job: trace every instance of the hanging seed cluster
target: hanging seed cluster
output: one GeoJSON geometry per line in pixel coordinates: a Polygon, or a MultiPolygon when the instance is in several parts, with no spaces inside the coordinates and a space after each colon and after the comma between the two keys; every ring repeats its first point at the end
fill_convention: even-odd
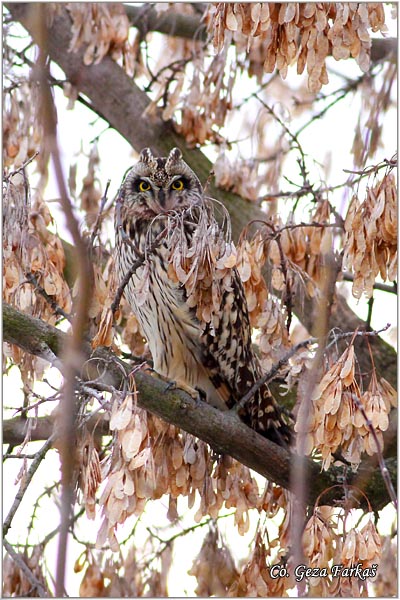
{"type": "MultiPolygon", "coordinates": [[[[358,531],[354,528],[345,535],[341,551],[341,559],[339,564],[343,564],[344,569],[350,569],[356,564],[361,563],[363,568],[371,568],[374,564],[379,566],[381,557],[381,538],[377,531],[373,521],[374,517],[371,515],[366,524],[358,531]]],[[[338,586],[338,582],[334,582],[334,589],[340,586],[340,591],[343,597],[368,596],[367,580],[363,581],[356,577],[342,577],[338,586]]]]}
{"type": "Polygon", "coordinates": [[[327,470],[334,459],[333,455],[339,448],[346,459],[355,466],[359,465],[363,451],[370,455],[383,451],[383,433],[388,427],[389,421],[388,417],[391,407],[396,404],[396,395],[389,383],[382,379],[378,382],[374,372],[366,392],[361,392],[355,378],[354,346],[351,344],[327,372],[317,386],[312,397],[311,414],[306,417],[300,416],[295,426],[296,432],[306,432],[305,453],[310,455],[315,449],[320,452],[322,459],[322,467],[327,470]]]}
{"type": "MultiPolygon", "coordinates": [[[[222,140],[219,130],[225,123],[226,116],[233,105],[232,94],[238,70],[235,58],[230,56],[227,49],[216,55],[211,55],[204,44],[199,41],[195,36],[193,40],[170,37],[163,45],[152,70],[158,74],[155,78],[146,71],[146,75],[150,80],[150,84],[155,95],[145,114],[152,116],[161,104],[161,115],[164,120],[168,120],[175,116],[174,127],[185,139],[188,146],[193,147],[198,144],[202,145],[207,141],[219,144],[222,140]],[[186,68],[189,63],[191,68],[186,68]]],[[[163,13],[185,15],[197,19],[194,9],[188,2],[177,6],[170,2],[169,6],[156,3],[155,7],[161,18],[163,13]]]]}
{"type": "Polygon", "coordinates": [[[134,56],[132,52],[132,47],[128,42],[129,28],[130,24],[123,8],[119,3],[111,4],[98,3],[90,4],[70,2],[65,5],[72,19],[72,38],[70,44],[70,51],[75,52],[84,47],[83,63],[86,65],[97,64],[108,54],[116,61],[121,59],[127,72],[132,75],[134,70],[134,56]]]}
{"type": "MultiPolygon", "coordinates": [[[[38,94],[38,86],[33,82],[21,79],[5,94],[3,105],[3,163],[5,168],[9,167],[18,168],[33,156],[42,142],[43,133],[38,114],[39,99],[38,94]]],[[[43,169],[49,158],[48,151],[37,157],[39,169],[43,169]]]]}
{"type": "Polygon", "coordinates": [[[227,456],[221,457],[214,466],[208,446],[203,442],[148,413],[135,407],[133,394],[129,394],[122,400],[116,393],[111,414],[110,430],[114,432],[114,447],[112,455],[104,464],[102,477],[106,482],[100,500],[104,518],[98,537],[98,546],[109,540],[113,548],[118,548],[115,532],[116,527],[132,515],[140,516],[148,499],[157,499],[166,494],[169,496],[168,518],[173,521],[177,518],[177,497],[187,496],[189,508],[193,508],[197,495],[201,501],[194,518],[197,523],[206,515],[216,518],[223,505],[227,508],[235,507],[235,523],[240,534],[247,533],[249,526],[249,510],[258,507],[260,502],[258,487],[248,468],[227,456]]]}
{"type": "Polygon", "coordinates": [[[277,290],[283,290],[285,285],[284,269],[287,269],[291,277],[295,277],[301,280],[310,296],[314,296],[316,287],[321,288],[325,284],[326,274],[323,268],[323,255],[331,253],[333,245],[332,230],[329,226],[330,222],[331,206],[327,200],[320,201],[310,216],[310,226],[304,226],[293,223],[293,227],[284,227],[280,220],[276,224],[277,229],[281,229],[279,236],[269,242],[267,252],[268,258],[273,267],[272,274],[272,285],[277,290]]]}
{"type": "Polygon", "coordinates": [[[381,536],[381,559],[377,575],[374,582],[374,590],[376,597],[396,597],[397,593],[397,578],[392,575],[397,572],[398,561],[397,563],[397,539],[395,535],[389,535],[385,536],[381,536]]]}
{"type": "MultiPolygon", "coordinates": [[[[55,313],[49,302],[36,289],[37,284],[58,306],[68,314],[71,309],[71,296],[69,287],[64,278],[65,254],[59,237],[50,231],[49,226],[54,224],[46,203],[37,196],[31,204],[30,189],[22,173],[16,173],[7,179],[4,193],[3,212],[3,301],[29,314],[54,325],[60,317],[55,313]],[[36,283],[32,283],[27,279],[30,273],[35,279],[36,283]]],[[[6,355],[11,356],[15,364],[20,365],[22,380],[27,383],[40,378],[43,373],[44,363],[40,359],[22,351],[18,346],[6,346],[6,355]]]]}
{"type": "Polygon", "coordinates": [[[126,314],[126,320],[124,321],[124,325],[121,337],[123,343],[127,345],[135,356],[143,356],[146,350],[146,343],[142,333],[141,332],[139,324],[136,317],[132,313],[126,301],[124,299],[122,303],[122,312],[126,314]]]}
{"type": "Polygon", "coordinates": [[[198,144],[202,145],[207,141],[219,144],[223,139],[219,133],[219,129],[224,126],[227,113],[233,107],[232,92],[236,77],[236,64],[229,61],[226,55],[223,53],[212,58],[211,65],[204,60],[194,62],[195,69],[188,87],[188,91],[178,96],[176,90],[174,98],[169,99],[169,111],[165,116],[169,115],[174,108],[172,100],[180,107],[180,122],[176,124],[177,131],[184,136],[189,148],[198,144]],[[179,105],[177,101],[179,97],[179,105]]]}
{"type": "Polygon", "coordinates": [[[213,168],[215,175],[215,183],[218,188],[234,192],[243,198],[252,201],[256,201],[260,196],[260,187],[262,183],[265,183],[265,178],[258,174],[259,164],[254,161],[237,158],[234,162],[230,162],[225,152],[221,150],[214,164],[213,168]]]}
{"type": "MultiPolygon", "coordinates": [[[[32,582],[23,569],[10,555],[6,553],[4,558],[2,574],[3,585],[2,594],[5,597],[41,597],[42,595],[37,588],[32,589],[32,582]]],[[[43,549],[39,544],[28,550],[27,549],[17,553],[18,559],[26,566],[30,573],[42,587],[47,597],[51,597],[51,593],[48,587],[44,573],[46,568],[43,555],[43,549]]]]}
{"type": "Polygon", "coordinates": [[[267,548],[263,534],[258,530],[256,537],[252,553],[248,561],[242,570],[238,578],[230,588],[227,595],[229,597],[283,597],[287,596],[287,590],[294,585],[293,577],[279,577],[275,579],[271,577],[270,568],[272,563],[271,556],[271,544],[267,548]]]}
{"type": "MultiPolygon", "coordinates": [[[[247,200],[252,201],[260,200],[263,195],[263,190],[268,190],[269,195],[278,192],[283,163],[280,157],[284,155],[286,146],[285,138],[280,135],[276,137],[272,132],[274,125],[273,119],[267,110],[258,111],[256,123],[248,116],[252,114],[252,109],[243,112],[244,127],[253,129],[256,145],[253,151],[254,156],[273,157],[269,160],[263,161],[238,157],[230,159],[223,144],[220,147],[219,153],[213,167],[216,186],[235,193],[247,200]]],[[[228,128],[234,118],[226,120],[228,128]]]]}
{"type": "MultiPolygon", "coordinates": [[[[337,60],[353,57],[363,72],[369,71],[371,39],[368,30],[386,32],[383,3],[295,3],[216,3],[210,6],[208,13],[208,29],[212,33],[214,45],[217,51],[221,51],[226,43],[230,44],[232,39],[240,50],[247,53],[255,46],[259,55],[259,60],[265,73],[272,73],[276,68],[285,79],[289,65],[296,64],[298,75],[307,69],[308,87],[311,92],[318,92],[324,84],[328,83],[328,76],[326,68],[326,59],[330,56],[337,60]]],[[[253,63],[257,53],[253,50],[253,63]]]]}
{"type": "Polygon", "coordinates": [[[260,358],[264,369],[269,370],[273,365],[289,347],[288,333],[285,324],[285,312],[278,301],[269,292],[262,272],[266,259],[266,244],[261,233],[257,232],[250,241],[243,234],[239,241],[237,251],[237,268],[243,284],[248,307],[251,326],[259,330],[258,342],[261,354],[260,358]]]}
{"type": "Polygon", "coordinates": [[[71,300],[68,286],[63,275],[63,270],[65,266],[65,255],[59,238],[47,228],[54,223],[46,203],[37,198],[31,206],[30,191],[22,173],[18,173],[8,180],[4,198],[3,263],[3,300],[15,306],[54,325],[57,319],[47,302],[36,293],[34,286],[27,282],[26,274],[31,273],[36,277],[38,283],[48,295],[52,297],[63,310],[69,313],[71,306],[71,300]]]}
{"type": "Polygon", "coordinates": [[[334,514],[336,510],[329,506],[318,506],[314,508],[313,514],[307,523],[302,537],[303,551],[306,562],[311,568],[326,569],[327,576],[309,577],[308,582],[314,597],[352,597],[369,596],[367,584],[369,578],[363,581],[360,577],[352,576],[346,576],[346,572],[358,564],[364,569],[370,569],[369,574],[373,575],[372,565],[378,565],[377,573],[380,569],[381,549],[381,539],[370,515],[365,525],[361,528],[356,527],[344,534],[339,530],[338,521],[343,519],[343,515],[334,514]],[[342,569],[338,576],[332,577],[331,565],[340,565],[342,569]]]}
{"type": "Polygon", "coordinates": [[[354,129],[354,139],[351,150],[354,157],[354,165],[359,168],[364,168],[369,161],[376,161],[377,153],[384,147],[382,136],[383,127],[385,120],[385,115],[392,102],[392,89],[395,87],[397,79],[397,65],[395,61],[386,60],[382,62],[382,70],[381,77],[377,78],[373,77],[367,77],[360,83],[361,106],[354,129]]]}
{"type": "Polygon", "coordinates": [[[217,528],[210,528],[210,529],[204,540],[199,553],[195,559],[191,568],[187,573],[197,578],[197,585],[195,592],[196,596],[206,598],[214,596],[217,597],[225,597],[228,590],[238,576],[233,558],[229,549],[224,542],[219,533],[217,528]]]}
{"type": "Polygon", "coordinates": [[[170,222],[170,240],[169,244],[170,252],[168,275],[172,281],[179,282],[186,288],[188,306],[196,309],[196,315],[200,322],[209,323],[213,314],[219,313],[223,294],[225,290],[230,290],[232,270],[236,263],[236,251],[234,245],[230,241],[230,230],[226,231],[224,226],[220,227],[210,211],[211,206],[207,206],[195,209],[195,218],[193,235],[188,239],[186,235],[183,219],[187,220],[191,216],[186,214],[176,217],[175,222],[170,222]]]}
{"type": "Polygon", "coordinates": [[[360,298],[363,292],[368,299],[373,295],[373,287],[378,274],[384,280],[394,281],[397,276],[397,192],[395,178],[393,173],[387,173],[380,182],[368,189],[364,201],[360,203],[358,196],[354,194],[347,213],[345,223],[345,232],[343,266],[354,273],[354,281],[352,287],[352,293],[356,298],[360,298]]]}
{"type": "Polygon", "coordinates": [[[159,561],[148,562],[140,555],[145,553],[145,548],[139,548],[133,543],[126,554],[121,552],[111,557],[104,552],[96,552],[86,549],[75,562],[74,573],[81,573],[85,568],[79,589],[79,597],[86,598],[110,598],[169,597],[167,585],[167,577],[171,565],[172,553],[172,544],[162,551],[159,561]]]}
{"type": "Polygon", "coordinates": [[[83,432],[79,431],[77,446],[77,463],[79,471],[78,478],[78,486],[82,493],[83,501],[87,517],[94,520],[96,512],[96,493],[101,482],[101,470],[98,452],[94,442],[93,435],[84,428],[83,432]]]}

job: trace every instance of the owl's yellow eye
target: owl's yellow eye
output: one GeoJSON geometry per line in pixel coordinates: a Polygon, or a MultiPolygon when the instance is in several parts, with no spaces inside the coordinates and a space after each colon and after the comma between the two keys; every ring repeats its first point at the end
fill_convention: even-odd
{"type": "Polygon", "coordinates": [[[184,184],[182,179],[178,179],[174,181],[171,186],[172,189],[178,191],[182,190],[184,188],[184,184]]]}
{"type": "Polygon", "coordinates": [[[140,181],[138,188],[139,188],[139,191],[144,192],[149,191],[151,187],[149,183],[146,181],[142,181],[144,180],[140,181]]]}

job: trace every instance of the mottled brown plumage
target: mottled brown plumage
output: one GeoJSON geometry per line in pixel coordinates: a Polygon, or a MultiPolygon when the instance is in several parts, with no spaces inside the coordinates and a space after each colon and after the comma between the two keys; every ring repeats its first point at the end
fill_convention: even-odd
{"type": "MultiPolygon", "coordinates": [[[[148,342],[156,371],[185,389],[197,390],[212,405],[222,410],[231,408],[240,401],[262,374],[260,364],[251,346],[251,332],[246,300],[241,280],[235,267],[216,269],[218,248],[223,250],[230,240],[225,241],[210,208],[212,202],[205,197],[200,181],[184,161],[179,149],[174,148],[166,158],[155,158],[148,148],[141,152],[139,161],[128,173],[121,186],[116,213],[116,234],[117,272],[120,282],[136,259],[142,257],[144,261],[131,277],[124,292],[148,342]],[[203,310],[199,303],[208,295],[211,308],[203,310]],[[178,257],[180,281],[174,270],[178,257]]],[[[265,384],[254,395],[240,414],[241,418],[259,432],[279,443],[284,444],[290,442],[290,430],[268,388],[265,384]]]]}

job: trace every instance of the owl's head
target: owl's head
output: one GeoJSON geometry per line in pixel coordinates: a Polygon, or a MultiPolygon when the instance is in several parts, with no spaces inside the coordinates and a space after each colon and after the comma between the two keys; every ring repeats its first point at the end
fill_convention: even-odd
{"type": "Polygon", "coordinates": [[[138,163],[134,165],[127,175],[122,185],[121,191],[124,204],[137,214],[144,218],[150,218],[168,211],[179,211],[202,203],[203,191],[200,181],[183,159],[181,151],[177,148],[173,148],[167,157],[154,157],[150,149],[146,148],[141,151],[138,163]]]}

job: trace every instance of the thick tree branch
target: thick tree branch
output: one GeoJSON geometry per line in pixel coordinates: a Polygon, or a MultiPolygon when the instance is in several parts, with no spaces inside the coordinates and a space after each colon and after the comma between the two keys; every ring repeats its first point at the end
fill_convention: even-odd
{"type": "Polygon", "coordinates": [[[138,29],[143,36],[152,31],[156,31],[168,35],[203,41],[207,40],[207,35],[206,26],[197,15],[188,15],[166,12],[158,13],[152,4],[148,3],[140,6],[135,6],[128,4],[124,4],[125,11],[132,26],[138,29]]]}
{"type": "MultiPolygon", "coordinates": [[[[220,411],[202,402],[196,403],[193,399],[181,390],[169,390],[167,384],[143,372],[135,372],[139,406],[209,443],[216,452],[228,454],[265,477],[286,488],[290,486],[290,475],[293,458],[291,453],[257,434],[243,423],[233,413],[220,411]]],[[[19,312],[5,303],[3,309],[3,333],[5,341],[19,345],[25,350],[34,354],[41,348],[50,347],[62,357],[62,350],[67,341],[68,335],[39,320],[19,312]],[[27,329],[30,336],[24,336],[27,329]]],[[[130,367],[116,357],[106,348],[98,348],[94,354],[88,342],[83,349],[85,354],[93,358],[88,364],[96,375],[104,371],[103,382],[109,385],[120,386],[124,377],[121,372],[129,373],[130,367]]],[[[379,470],[374,459],[367,459],[360,467],[357,473],[350,477],[349,483],[362,476],[363,485],[371,503],[377,510],[390,501],[379,470]]],[[[323,490],[335,484],[343,473],[341,469],[333,468],[326,472],[320,472],[319,465],[307,459],[307,472],[312,485],[307,491],[307,503],[312,504],[323,490]]],[[[10,441],[16,442],[17,437],[10,422],[5,421],[5,433],[11,437],[9,441],[4,437],[4,442],[10,441]]],[[[393,482],[396,477],[396,458],[390,458],[386,460],[393,482]]],[[[323,501],[332,502],[341,497],[340,488],[334,488],[323,501]]],[[[85,374],[89,379],[94,374],[85,369],[85,374]]]]}

